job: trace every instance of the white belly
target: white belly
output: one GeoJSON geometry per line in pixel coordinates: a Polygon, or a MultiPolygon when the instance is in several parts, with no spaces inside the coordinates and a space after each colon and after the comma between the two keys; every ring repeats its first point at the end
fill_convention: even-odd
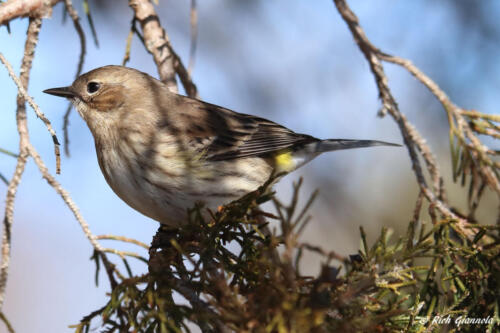
{"type": "MultiPolygon", "coordinates": [[[[187,211],[198,203],[214,211],[220,206],[235,200],[246,194],[255,190],[265,182],[271,174],[273,168],[260,158],[253,158],[193,164],[180,159],[163,159],[159,156],[154,164],[146,165],[140,161],[125,161],[115,150],[103,151],[99,161],[102,171],[108,183],[115,193],[130,206],[143,214],[164,224],[172,226],[178,226],[186,222],[188,218],[187,211]],[[164,168],[151,167],[151,165],[160,165],[164,168]]],[[[204,214],[206,209],[201,209],[204,214]]]]}

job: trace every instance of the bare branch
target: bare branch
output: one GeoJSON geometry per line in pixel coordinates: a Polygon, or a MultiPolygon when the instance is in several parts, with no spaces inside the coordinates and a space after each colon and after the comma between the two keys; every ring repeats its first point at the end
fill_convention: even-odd
{"type": "Polygon", "coordinates": [[[9,156],[16,158],[19,156],[19,155],[8,150],[1,148],[0,149],[0,153],[2,153],[9,156]]]}
{"type": "MultiPolygon", "coordinates": [[[[8,274],[8,270],[10,258],[10,244],[14,207],[14,202],[18,186],[22,177],[28,157],[32,156],[42,175],[63,199],[72,212],[79,223],[84,233],[87,237],[96,251],[100,252],[104,258],[103,250],[96,238],[90,231],[88,225],[79,212],[78,208],[69,195],[49,172],[43,161],[29,140],[25,103],[26,100],[33,109],[38,117],[43,121],[52,136],[55,148],[56,158],[56,172],[60,173],[60,162],[59,143],[50,122],[45,116],[33,100],[26,91],[29,79],[29,74],[36,44],[38,39],[38,35],[41,25],[41,18],[30,18],[24,55],[19,78],[15,75],[12,67],[5,57],[0,52],[0,60],[5,66],[9,74],[18,87],[17,109],[17,113],[16,117],[20,139],[19,144],[20,150],[16,167],[14,174],[8,186],[4,222],[4,232],[2,236],[2,264],[0,268],[0,310],[3,303],[8,274]]],[[[109,262],[105,263],[108,270],[109,262]]]]}
{"type": "Polygon", "coordinates": [[[134,244],[143,248],[147,250],[148,248],[149,250],[149,246],[146,244],[137,240],[122,236],[110,235],[98,235],[96,238],[99,240],[115,240],[129,243],[134,244]]]}
{"type": "Polygon", "coordinates": [[[16,18],[28,16],[35,17],[35,13],[37,17],[49,17],[51,13],[53,6],[61,0],[11,0],[0,4],[0,26],[6,24],[11,20],[16,18]]]}
{"type": "Polygon", "coordinates": [[[177,93],[178,89],[176,81],[176,74],[178,74],[187,94],[192,97],[197,97],[197,89],[190,77],[188,72],[182,63],[179,56],[176,54],[171,45],[166,31],[161,27],[159,18],[151,2],[147,0],[129,0],[129,5],[134,11],[135,19],[140,23],[143,33],[145,48],[152,54],[157,67],[161,81],[166,84],[170,91],[177,93]]]}
{"type": "Polygon", "coordinates": [[[2,311],[1,313],[0,311],[0,321],[3,321],[9,333],[15,333],[15,332],[11,324],[7,318],[2,311]]]}
{"type": "Polygon", "coordinates": [[[99,43],[97,34],[95,26],[93,22],[92,15],[91,15],[89,2],[88,0],[84,0],[83,3],[84,10],[86,14],[87,18],[87,20],[91,29],[92,36],[94,40],[95,45],[98,49],[99,46],[99,43]]]}
{"type": "MultiPolygon", "coordinates": [[[[74,8],[71,0],[65,0],[66,12],[69,13],[74,25],[74,27],[79,37],[80,43],[80,53],[79,60],[75,77],[76,79],[82,72],[86,51],[86,38],[80,23],[78,14],[74,8]]],[[[69,123],[69,117],[72,109],[72,105],[70,102],[63,117],[63,126],[64,144],[64,148],[66,156],[70,156],[69,145],[69,135],[68,131],[69,123]]]]}
{"type": "Polygon", "coordinates": [[[122,66],[125,66],[130,59],[130,56],[132,41],[134,33],[135,19],[133,19],[131,24],[131,28],[128,35],[127,34],[126,45],[125,54],[123,59],[122,62],[122,66]]]}
{"type": "MultiPolygon", "coordinates": [[[[419,81],[426,86],[429,90],[439,101],[448,114],[448,118],[450,122],[450,126],[453,127],[453,119],[454,119],[472,143],[473,149],[479,154],[478,158],[491,165],[492,161],[487,155],[488,148],[483,144],[480,141],[473,132],[471,127],[465,120],[463,116],[472,114],[472,116],[478,117],[477,113],[469,112],[461,108],[454,104],[443,90],[429,77],[418,68],[409,60],[384,53],[377,49],[372,50],[378,53],[378,55],[382,60],[396,64],[403,67],[419,81]]],[[[500,182],[491,170],[486,168],[478,168],[484,178],[488,180],[490,187],[500,195],[500,182]]],[[[488,118],[498,122],[498,117],[492,116],[488,118]]],[[[497,133],[484,133],[494,137],[495,137],[497,133]]]]}
{"type": "MultiPolygon", "coordinates": [[[[19,154],[14,174],[8,185],[5,209],[4,222],[3,220],[4,228],[2,236],[2,262],[0,268],[0,311],[2,307],[5,295],[5,291],[8,277],[8,270],[10,262],[11,238],[11,231],[13,220],[14,208],[14,204],[18,186],[22,178],[29,153],[28,149],[29,141],[25,103],[26,94],[21,93],[21,89],[25,90],[28,86],[30,72],[40,29],[42,20],[39,18],[30,19],[28,27],[23,58],[21,68],[21,74],[19,79],[16,78],[19,90],[17,98],[17,104],[16,119],[18,132],[20,137],[19,142],[19,154]]],[[[0,52],[0,59],[7,67],[10,75],[15,77],[11,67],[0,52]]]]}
{"type": "Polygon", "coordinates": [[[360,25],[357,17],[350,9],[344,0],[333,0],[339,12],[351,31],[357,44],[369,63],[372,71],[374,75],[379,92],[379,96],[382,101],[382,113],[388,112],[392,116],[399,126],[409,153],[416,175],[417,181],[422,188],[428,188],[425,179],[415,148],[420,149],[430,168],[430,172],[432,176],[434,189],[436,193],[440,192],[440,176],[435,159],[430,149],[418,132],[400,111],[398,106],[388,87],[388,81],[378,55],[377,48],[370,43],[360,25]]]}
{"type": "MultiPolygon", "coordinates": [[[[382,105],[382,114],[389,113],[398,125],[406,146],[408,150],[417,182],[423,194],[430,203],[432,207],[438,209],[440,213],[449,218],[456,219],[463,230],[468,221],[453,212],[446,202],[443,181],[435,158],[430,148],[417,130],[406,118],[400,111],[396,101],[391,93],[381,60],[381,54],[384,54],[370,42],[360,25],[357,17],[348,6],[345,0],[333,0],[336,6],[338,11],[348,26],[358,46],[368,62],[375,79],[382,105]],[[417,150],[421,153],[426,163],[428,172],[431,176],[433,190],[431,190],[427,184],[421,164],[419,160],[417,150]]],[[[466,229],[462,231],[469,236],[473,235],[470,229],[466,229]]]]}
{"type": "MultiPolygon", "coordinates": [[[[40,118],[46,126],[48,131],[51,135],[54,145],[54,149],[56,158],[56,173],[59,174],[60,172],[60,150],[59,148],[60,144],[58,140],[55,132],[50,122],[34,101],[28,94],[21,81],[15,74],[12,67],[5,57],[0,52],[0,60],[5,66],[9,74],[17,86],[19,94],[23,97],[18,97],[18,108],[20,98],[27,101],[30,105],[34,111],[38,118],[40,118]]],[[[29,53],[30,62],[32,58],[34,53],[34,49],[30,55],[29,53]]],[[[21,70],[21,75],[23,74],[24,70],[21,70]]]]}
{"type": "MultiPolygon", "coordinates": [[[[14,211],[14,205],[17,189],[25,169],[28,155],[24,148],[18,159],[14,173],[8,185],[7,194],[3,224],[4,226],[2,236],[2,260],[0,268],[0,309],[2,308],[5,295],[5,291],[8,277],[8,271],[10,262],[11,242],[11,234],[14,211]]],[[[21,145],[22,140],[20,140],[21,145]]]]}
{"type": "Polygon", "coordinates": [[[49,184],[62,198],[66,204],[72,212],[74,216],[79,223],[84,233],[96,251],[103,252],[103,248],[97,241],[97,237],[91,233],[89,226],[79,211],[78,207],[65,189],[63,189],[59,182],[49,172],[43,161],[37,152],[31,144],[29,144],[28,147],[29,154],[32,156],[41,173],[43,177],[49,184]]]}
{"type": "Polygon", "coordinates": [[[191,0],[190,17],[191,35],[190,48],[188,68],[188,74],[191,75],[194,67],[196,50],[197,46],[198,27],[198,23],[197,6],[196,0],[191,0]]]}
{"type": "MultiPolygon", "coordinates": [[[[369,61],[376,77],[381,97],[384,103],[390,99],[384,91],[386,85],[379,85],[380,81],[369,57],[373,57],[373,61],[378,62],[381,60],[393,63],[403,67],[425,86],[439,101],[447,113],[450,127],[452,134],[457,136],[460,142],[464,147],[468,147],[476,160],[483,162],[487,165],[479,166],[478,169],[486,183],[500,196],[500,181],[493,170],[485,166],[493,166],[494,162],[488,155],[489,149],[479,139],[474,133],[473,129],[469,123],[464,119],[464,116],[479,117],[483,117],[494,121],[498,121],[498,117],[480,115],[476,112],[467,111],[454,104],[443,90],[428,76],[413,64],[410,60],[390,55],[382,51],[373,45],[367,38],[360,26],[356,16],[348,7],[344,0],[340,1],[334,1],[338,9],[344,19],[348,25],[358,45],[369,61]],[[455,122],[458,127],[459,131],[454,131],[455,127],[455,122]],[[472,144],[467,143],[468,139],[472,144]]],[[[419,134],[415,131],[414,133],[419,139],[416,145],[417,149],[422,153],[433,181],[434,192],[438,193],[438,198],[446,202],[443,184],[443,180],[440,175],[436,161],[429,148],[423,141],[419,134]]],[[[484,134],[496,137],[496,132],[490,131],[483,131],[484,134]]]]}
{"type": "Polygon", "coordinates": [[[163,28],[161,27],[159,18],[156,13],[152,3],[147,0],[129,0],[129,6],[135,11],[135,17],[140,24],[144,35],[145,45],[148,51],[152,54],[158,70],[160,78],[168,87],[170,91],[177,93],[178,91],[175,75],[174,58],[172,54],[171,49],[168,45],[169,43],[168,36],[163,28]]]}
{"type": "Polygon", "coordinates": [[[379,56],[382,60],[396,64],[401,66],[405,68],[417,79],[422,83],[434,94],[444,107],[454,106],[452,102],[446,94],[437,84],[418,68],[409,60],[387,54],[377,49],[373,49],[373,51],[377,52],[379,56]]]}

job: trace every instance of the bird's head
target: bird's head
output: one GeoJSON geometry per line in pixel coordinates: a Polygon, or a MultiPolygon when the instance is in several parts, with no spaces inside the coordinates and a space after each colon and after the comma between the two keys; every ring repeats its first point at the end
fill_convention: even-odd
{"type": "Polygon", "coordinates": [[[116,122],[128,115],[126,114],[136,110],[148,108],[148,101],[154,100],[151,95],[155,91],[162,86],[161,82],[144,73],[131,68],[120,66],[105,66],[93,70],[78,77],[70,86],[55,88],[44,90],[45,93],[69,99],[74,105],[79,113],[86,122],[95,136],[100,131],[115,126],[116,122]]]}

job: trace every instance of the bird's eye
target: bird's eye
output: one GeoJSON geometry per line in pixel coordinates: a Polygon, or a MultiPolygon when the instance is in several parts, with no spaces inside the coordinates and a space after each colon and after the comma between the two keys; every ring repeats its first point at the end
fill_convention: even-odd
{"type": "Polygon", "coordinates": [[[91,94],[96,92],[100,88],[100,84],[96,82],[89,82],[87,85],[87,92],[91,94]]]}

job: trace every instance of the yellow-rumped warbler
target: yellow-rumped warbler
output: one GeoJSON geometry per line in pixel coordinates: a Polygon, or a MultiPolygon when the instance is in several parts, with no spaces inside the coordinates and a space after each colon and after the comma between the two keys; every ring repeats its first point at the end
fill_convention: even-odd
{"type": "Polygon", "coordinates": [[[187,210],[200,201],[213,210],[259,188],[275,173],[291,172],[324,152],[344,149],[394,144],[379,141],[331,139],[321,140],[308,135],[296,133],[271,121],[251,115],[237,113],[228,109],[170,92],[162,82],[134,69],[118,66],[104,66],[82,75],[69,87],[46,89],[46,93],[70,99],[91,130],[94,138],[99,164],[105,178],[115,193],[129,205],[143,214],[169,226],[178,226],[187,220],[187,210]]]}

